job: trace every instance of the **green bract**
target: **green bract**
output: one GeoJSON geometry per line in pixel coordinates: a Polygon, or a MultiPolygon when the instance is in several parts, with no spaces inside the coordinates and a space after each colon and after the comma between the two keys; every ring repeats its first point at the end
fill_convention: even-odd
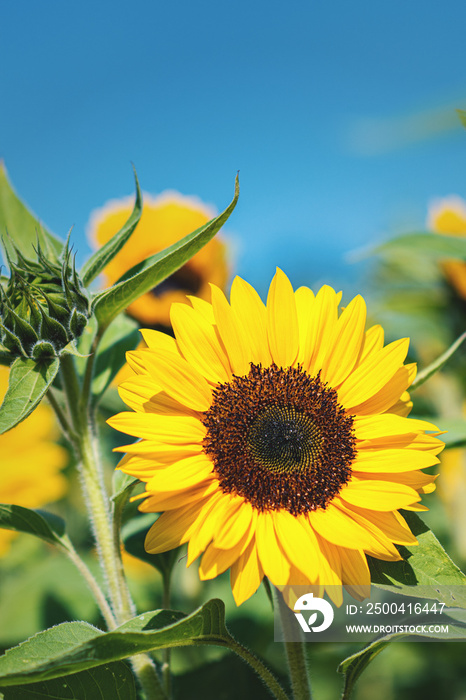
{"type": "Polygon", "coordinates": [[[38,361],[53,357],[58,357],[69,343],[79,338],[87,323],[90,313],[90,303],[89,298],[76,271],[74,258],[67,243],[58,262],[47,260],[38,242],[36,260],[26,259],[19,250],[15,247],[16,261],[9,256],[10,278],[3,278],[0,287],[0,337],[2,345],[11,355],[12,360],[18,357],[30,358],[38,361]]]}

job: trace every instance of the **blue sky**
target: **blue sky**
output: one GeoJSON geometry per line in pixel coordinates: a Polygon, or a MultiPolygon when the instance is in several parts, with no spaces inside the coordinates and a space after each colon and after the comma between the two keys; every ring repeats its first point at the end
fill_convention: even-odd
{"type": "Polygon", "coordinates": [[[88,249],[84,233],[91,211],[108,200],[133,192],[131,161],[135,163],[143,190],[156,194],[168,188],[199,197],[221,211],[231,199],[236,171],[240,169],[241,199],[226,229],[235,242],[236,270],[264,292],[276,265],[282,266],[296,285],[340,281],[345,252],[387,235],[423,226],[429,200],[454,193],[466,194],[466,133],[457,122],[454,107],[466,107],[464,31],[466,7],[460,0],[432,3],[398,0],[387,3],[312,0],[307,2],[239,1],[235,3],[177,0],[167,3],[145,0],[88,2],[14,0],[0,8],[0,57],[2,68],[2,109],[0,115],[0,151],[16,189],[52,231],[64,237],[71,226],[81,261],[88,249]]]}

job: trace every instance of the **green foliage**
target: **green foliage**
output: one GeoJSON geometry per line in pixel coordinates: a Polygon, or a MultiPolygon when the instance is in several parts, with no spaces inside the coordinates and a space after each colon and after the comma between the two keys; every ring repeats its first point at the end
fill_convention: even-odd
{"type": "Polygon", "coordinates": [[[94,373],[92,383],[92,393],[97,401],[103,394],[125,362],[125,355],[127,351],[132,350],[137,346],[141,338],[137,323],[125,314],[121,314],[115,318],[111,325],[105,331],[96,351],[95,358],[94,373]]]}
{"type": "Polygon", "coordinates": [[[419,259],[427,259],[437,261],[442,261],[450,259],[466,260],[466,238],[462,237],[445,235],[436,233],[412,233],[396,237],[370,250],[370,254],[402,254],[405,258],[411,256],[413,265],[419,263],[419,259]]]}
{"type": "Polygon", "coordinates": [[[466,338],[466,332],[465,332],[451,344],[451,346],[426,368],[420,372],[419,372],[411,386],[410,391],[414,390],[420,386],[443,367],[452,356],[459,348],[466,338]]]}
{"type": "Polygon", "coordinates": [[[40,510],[32,510],[20,506],[0,503],[0,528],[4,528],[33,535],[53,544],[65,545],[65,541],[63,538],[65,534],[65,521],[57,515],[40,510]]]}
{"type": "Polygon", "coordinates": [[[450,558],[433,533],[414,512],[402,511],[404,516],[411,530],[418,540],[418,545],[399,548],[404,561],[392,562],[379,560],[368,557],[370,565],[372,582],[382,587],[389,586],[392,591],[421,598],[432,598],[444,603],[448,606],[455,606],[466,608],[466,577],[450,558]]]}
{"type": "Polygon", "coordinates": [[[130,520],[122,529],[121,535],[126,551],[133,556],[149,564],[155,568],[164,576],[169,576],[175,564],[180,557],[181,548],[177,548],[158,554],[150,554],[145,549],[144,543],[146,535],[151,526],[155,521],[154,514],[146,514],[130,520]]]}
{"type": "Polygon", "coordinates": [[[32,260],[27,259],[16,249],[17,261],[9,259],[10,277],[5,285],[0,285],[0,337],[3,347],[14,357],[21,356],[39,360],[60,355],[68,345],[80,337],[88,321],[90,301],[75,270],[74,258],[67,242],[59,262],[50,262],[40,245],[37,249],[36,259],[32,260]]]}
{"type": "Polygon", "coordinates": [[[38,242],[48,257],[57,260],[65,244],[57,238],[44,227],[27,208],[22,201],[18,198],[10,184],[4,163],[0,161],[0,241],[3,247],[3,252],[8,254],[13,261],[17,258],[15,248],[21,252],[25,257],[31,257],[35,252],[38,242]]]}
{"type": "Polygon", "coordinates": [[[227,220],[235,207],[239,196],[239,184],[237,176],[235,186],[235,192],[233,200],[224,212],[203,226],[161,252],[149,257],[144,261],[133,267],[115,283],[112,287],[97,294],[93,302],[93,310],[101,328],[105,328],[119,313],[123,311],[134,301],[142,295],[159,284],[183,265],[211,240],[227,220]]]}
{"type": "Polygon", "coordinates": [[[236,646],[225,627],[223,601],[213,599],[188,616],[177,612],[164,610],[148,612],[133,619],[111,632],[106,633],[84,622],[71,622],[62,624],[40,633],[20,645],[9,650],[0,659],[0,688],[48,680],[79,672],[124,659],[139,653],[172,647],[200,644],[211,644],[223,646],[236,646]]]}
{"type": "Polygon", "coordinates": [[[43,361],[39,363],[33,360],[24,358],[17,358],[11,367],[9,379],[9,385],[3,403],[0,407],[0,434],[9,430],[25,419],[38,405],[51,385],[59,369],[59,359],[55,358],[43,361]]]}
{"type": "MultiPolygon", "coordinates": [[[[358,652],[346,658],[340,665],[338,669],[345,677],[345,685],[341,700],[348,700],[356,682],[362,673],[378,654],[393,640],[405,638],[410,635],[404,633],[394,633],[377,639],[358,652]]],[[[451,610],[449,613],[450,621],[448,623],[449,629],[448,633],[425,632],[421,632],[415,635],[416,638],[437,639],[441,639],[445,641],[464,640],[466,631],[465,616],[464,610],[451,610]]],[[[410,620],[404,620],[403,624],[410,625],[410,620]]],[[[411,623],[415,624],[420,621],[414,619],[411,623]]]]}
{"type": "Polygon", "coordinates": [[[465,126],[466,128],[466,111],[464,110],[458,109],[456,110],[461,121],[464,127],[465,126]]]}
{"type": "Polygon", "coordinates": [[[134,680],[131,670],[125,662],[117,662],[87,670],[61,678],[20,686],[5,689],[4,700],[97,700],[136,700],[137,696],[134,680]]]}
{"type": "Polygon", "coordinates": [[[134,207],[130,216],[120,231],[114,235],[111,239],[94,253],[84,265],[81,271],[81,276],[86,287],[101,273],[104,268],[115,256],[129,239],[140,219],[142,212],[142,197],[136,172],[133,167],[136,187],[136,198],[134,207]]]}

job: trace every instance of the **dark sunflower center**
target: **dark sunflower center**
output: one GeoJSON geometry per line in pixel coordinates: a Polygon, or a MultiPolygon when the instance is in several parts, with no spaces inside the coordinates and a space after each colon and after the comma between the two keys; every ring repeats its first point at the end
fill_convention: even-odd
{"type": "Polygon", "coordinates": [[[313,420],[303,412],[299,412],[292,406],[283,407],[272,405],[267,407],[256,417],[251,426],[248,437],[248,445],[251,456],[259,463],[272,472],[283,473],[302,472],[309,468],[318,458],[321,450],[322,440],[320,431],[313,420]]]}
{"type": "Polygon", "coordinates": [[[337,392],[322,383],[319,376],[311,377],[299,367],[279,368],[274,365],[267,368],[251,364],[250,373],[244,377],[233,377],[231,381],[217,387],[211,407],[204,415],[203,422],[207,429],[203,448],[211,457],[222,491],[241,495],[259,510],[276,510],[284,508],[294,515],[325,507],[338,493],[351,476],[351,465],[356,455],[353,420],[338,403],[337,392]]]}
{"type": "Polygon", "coordinates": [[[202,276],[194,269],[190,265],[186,264],[163,281],[151,290],[150,293],[154,296],[158,298],[167,293],[175,291],[181,291],[187,294],[196,295],[199,291],[202,285],[202,276]]]}

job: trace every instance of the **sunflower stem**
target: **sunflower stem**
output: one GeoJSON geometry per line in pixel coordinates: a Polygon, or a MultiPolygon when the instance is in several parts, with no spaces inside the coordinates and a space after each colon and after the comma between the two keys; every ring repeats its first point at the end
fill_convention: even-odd
{"type": "Polygon", "coordinates": [[[270,670],[253,654],[235,640],[234,644],[230,643],[227,647],[238,655],[253,668],[254,671],[258,674],[265,685],[266,685],[275,699],[280,700],[290,700],[290,699],[278,681],[270,670]]]}
{"type": "Polygon", "coordinates": [[[92,593],[106,623],[109,630],[115,629],[117,625],[113,613],[101,588],[93,575],[76,551],[69,538],[66,538],[66,544],[62,547],[66,553],[83,577],[92,593]]]}
{"type": "Polygon", "coordinates": [[[297,642],[288,640],[296,636],[296,629],[289,609],[284,600],[281,592],[275,589],[275,594],[281,622],[286,653],[294,700],[311,700],[311,691],[305,649],[303,641],[297,642]]]}
{"type": "MultiPolygon", "coordinates": [[[[94,420],[91,414],[90,397],[92,362],[82,391],[80,385],[73,358],[69,356],[63,356],[61,363],[62,378],[73,432],[72,444],[77,453],[84,498],[88,511],[98,552],[99,559],[105,578],[113,616],[117,625],[122,624],[136,615],[136,609],[127,585],[122,562],[119,541],[114,535],[113,521],[114,514],[109,507],[109,498],[105,484],[94,420]]],[[[134,672],[140,683],[146,700],[166,700],[166,695],[161,684],[154,662],[147,654],[139,654],[130,659],[134,672]]]]}
{"type": "MultiPolygon", "coordinates": [[[[171,657],[171,649],[166,647],[163,652],[162,675],[166,694],[168,698],[171,698],[172,693],[171,680],[171,671],[170,667],[171,657]]],[[[162,574],[163,578],[163,596],[162,605],[163,609],[170,609],[170,594],[171,572],[171,568],[169,569],[164,569],[162,574]]]]}

